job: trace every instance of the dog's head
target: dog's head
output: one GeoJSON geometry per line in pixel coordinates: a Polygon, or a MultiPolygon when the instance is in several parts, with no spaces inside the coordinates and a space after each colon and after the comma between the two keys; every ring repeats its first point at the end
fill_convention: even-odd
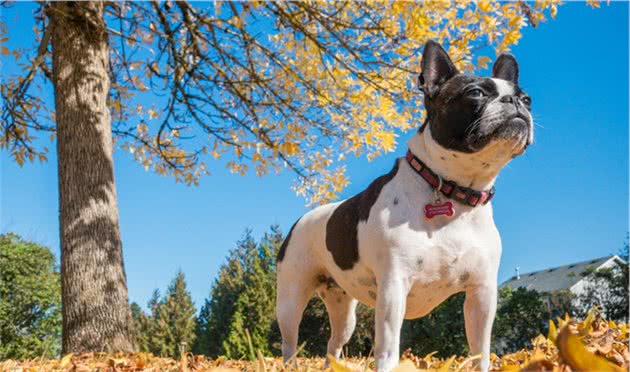
{"type": "Polygon", "coordinates": [[[427,121],[432,137],[438,144],[447,149],[465,153],[482,153],[486,151],[495,151],[498,144],[506,155],[512,157],[522,154],[527,146],[533,142],[533,123],[530,111],[531,99],[518,85],[518,65],[516,60],[511,54],[501,54],[494,63],[491,78],[459,73],[446,52],[437,42],[429,41],[425,46],[421,63],[420,85],[424,93],[427,121]]]}

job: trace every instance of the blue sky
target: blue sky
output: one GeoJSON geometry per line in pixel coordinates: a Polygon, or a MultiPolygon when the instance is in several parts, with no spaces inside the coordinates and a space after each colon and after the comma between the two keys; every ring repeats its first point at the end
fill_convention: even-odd
{"type": "MultiPolygon", "coordinates": [[[[494,200],[495,220],[502,235],[503,253],[499,276],[500,282],[512,276],[517,265],[525,272],[616,253],[626,239],[628,225],[628,3],[613,2],[594,10],[582,3],[568,3],[560,8],[557,19],[525,30],[523,38],[513,51],[520,63],[522,87],[532,96],[534,114],[537,124],[534,144],[526,154],[508,165],[497,181],[497,195],[494,200]]],[[[202,305],[220,265],[246,228],[251,228],[256,236],[262,235],[271,224],[279,224],[285,232],[296,219],[306,211],[305,202],[290,189],[293,177],[289,172],[264,177],[231,175],[220,163],[209,164],[212,175],[203,179],[199,187],[187,187],[170,179],[146,172],[123,151],[117,150],[114,155],[125,263],[131,300],[145,305],[154,288],[164,289],[180,268],[185,274],[196,305],[202,305]]],[[[51,151],[48,163],[19,167],[9,159],[5,150],[0,154],[1,178],[0,232],[13,231],[50,247],[59,255],[57,167],[53,144],[48,144],[51,151]]],[[[388,171],[395,158],[404,155],[406,140],[413,132],[401,134],[396,152],[369,162],[362,158],[347,161],[351,185],[342,193],[344,198],[359,192],[374,178],[388,171]]],[[[9,26],[8,48],[30,45],[32,24],[31,7],[27,4],[16,4],[13,9],[4,12],[3,19],[9,26]]],[[[2,67],[5,74],[15,68],[7,64],[2,67]]]]}

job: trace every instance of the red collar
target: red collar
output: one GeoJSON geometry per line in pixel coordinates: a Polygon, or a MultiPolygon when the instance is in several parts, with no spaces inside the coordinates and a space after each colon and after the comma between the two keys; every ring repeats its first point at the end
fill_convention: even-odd
{"type": "MultiPolygon", "coordinates": [[[[485,205],[493,198],[495,191],[494,187],[486,191],[478,191],[471,188],[459,186],[457,183],[443,179],[440,190],[442,194],[465,205],[474,207],[478,205],[485,205]]],[[[440,183],[440,177],[410,151],[409,149],[406,155],[406,159],[410,166],[428,183],[435,189],[439,187],[440,183]]]]}

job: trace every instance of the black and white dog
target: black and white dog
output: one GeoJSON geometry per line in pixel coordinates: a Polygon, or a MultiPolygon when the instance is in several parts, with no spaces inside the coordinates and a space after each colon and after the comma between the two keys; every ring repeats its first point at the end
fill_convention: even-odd
{"type": "Polygon", "coordinates": [[[398,364],[400,331],[403,319],[424,316],[451,295],[465,290],[465,329],[471,354],[483,354],[478,366],[484,371],[489,368],[490,341],[497,300],[497,274],[502,249],[500,237],[494,222],[490,200],[494,194],[493,184],[501,168],[524,151],[534,139],[529,97],[518,87],[518,66],[514,56],[501,54],[493,65],[492,78],[460,74],[440,44],[430,41],[425,45],[421,66],[420,84],[424,93],[427,121],[409,141],[406,158],[398,158],[391,172],[376,179],[363,192],[343,201],[319,207],[307,213],[294,224],[278,254],[277,287],[277,316],[282,336],[282,350],[285,361],[295,355],[298,338],[298,328],[305,306],[315,292],[324,300],[329,315],[332,333],[328,342],[328,353],[339,358],[342,347],[350,338],[355,326],[355,309],[358,300],[375,308],[375,355],[377,371],[389,371],[398,364]]]}

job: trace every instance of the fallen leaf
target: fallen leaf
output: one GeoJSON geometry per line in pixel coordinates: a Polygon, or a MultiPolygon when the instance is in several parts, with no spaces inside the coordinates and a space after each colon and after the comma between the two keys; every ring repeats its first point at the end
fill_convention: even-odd
{"type": "Polygon", "coordinates": [[[603,372],[608,371],[624,371],[604,358],[598,356],[593,353],[589,352],[578,336],[572,333],[569,327],[565,326],[560,330],[556,343],[558,347],[560,356],[573,370],[586,371],[599,371],[603,372]]]}
{"type": "Polygon", "coordinates": [[[348,367],[339,362],[338,360],[331,355],[328,355],[327,357],[330,364],[330,367],[333,372],[352,372],[352,370],[348,367]]]}
{"type": "Polygon", "coordinates": [[[554,322],[550,318],[549,323],[549,330],[547,338],[548,339],[553,342],[555,343],[557,336],[557,329],[554,322]]]}
{"type": "Polygon", "coordinates": [[[68,367],[74,355],[73,353],[70,353],[66,355],[60,360],[59,365],[60,368],[64,368],[68,367]]]}

